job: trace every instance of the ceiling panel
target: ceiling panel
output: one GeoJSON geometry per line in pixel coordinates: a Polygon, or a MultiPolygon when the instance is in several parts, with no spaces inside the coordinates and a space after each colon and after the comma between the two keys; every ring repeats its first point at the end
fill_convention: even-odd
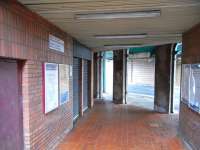
{"type": "Polygon", "coordinates": [[[97,50],[104,49],[104,45],[130,44],[139,43],[143,45],[164,44],[164,43],[177,42],[181,41],[181,34],[189,29],[196,24],[200,22],[200,0],[55,0],[18,0],[33,11],[37,13],[45,18],[65,31],[87,46],[97,50]],[[98,13],[123,12],[144,11],[146,10],[161,10],[161,16],[153,18],[120,19],[100,20],[78,20],[74,18],[76,14],[98,13]],[[93,35],[118,34],[139,34],[142,33],[146,33],[150,35],[155,35],[140,39],[96,39],[93,35]],[[178,34],[175,36],[164,36],[168,34],[178,34]]]}

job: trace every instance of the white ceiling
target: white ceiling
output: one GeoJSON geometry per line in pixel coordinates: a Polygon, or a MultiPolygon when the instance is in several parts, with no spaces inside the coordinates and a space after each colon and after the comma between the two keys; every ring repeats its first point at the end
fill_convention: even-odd
{"type": "Polygon", "coordinates": [[[200,22],[200,0],[18,0],[33,11],[37,13],[45,18],[65,31],[74,37],[83,44],[95,50],[100,50],[104,49],[104,45],[112,45],[133,44],[152,45],[156,45],[181,41],[181,34],[189,29],[196,24],[200,22]],[[124,19],[98,20],[77,20],[74,18],[76,14],[95,13],[110,12],[114,12],[145,11],[146,10],[161,10],[161,16],[154,18],[146,18],[124,19]],[[93,35],[133,34],[139,34],[141,33],[146,33],[155,36],[153,37],[148,37],[140,39],[96,39],[93,35]],[[169,34],[176,34],[170,36],[169,34]],[[164,35],[168,34],[168,37],[164,35]]]}

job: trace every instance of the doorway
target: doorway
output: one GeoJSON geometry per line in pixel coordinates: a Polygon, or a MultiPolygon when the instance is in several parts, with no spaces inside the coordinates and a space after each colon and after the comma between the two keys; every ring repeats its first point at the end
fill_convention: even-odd
{"type": "Polygon", "coordinates": [[[81,66],[81,59],[79,58],[75,58],[74,56],[73,61],[73,119],[75,120],[79,117],[80,107],[80,86],[81,86],[80,82],[81,66]]]}
{"type": "Polygon", "coordinates": [[[23,148],[23,117],[22,113],[21,84],[21,68],[19,64],[16,60],[2,59],[0,59],[0,112],[0,142],[1,150],[6,150],[10,149],[15,150],[22,150],[23,148]]]}
{"type": "Polygon", "coordinates": [[[87,110],[88,109],[89,95],[89,61],[84,59],[83,62],[83,112],[87,110]]]}

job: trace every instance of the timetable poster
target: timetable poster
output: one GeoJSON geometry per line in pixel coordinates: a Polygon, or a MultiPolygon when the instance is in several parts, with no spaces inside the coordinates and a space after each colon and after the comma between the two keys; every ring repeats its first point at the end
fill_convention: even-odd
{"type": "Polygon", "coordinates": [[[59,64],[59,92],[60,96],[59,97],[60,101],[60,105],[64,104],[65,103],[69,100],[69,66],[64,64],[59,64]]]}

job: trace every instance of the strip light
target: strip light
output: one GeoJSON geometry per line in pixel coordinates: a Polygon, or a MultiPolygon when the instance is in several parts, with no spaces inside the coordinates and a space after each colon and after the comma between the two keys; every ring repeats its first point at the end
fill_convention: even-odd
{"type": "Polygon", "coordinates": [[[133,39],[148,38],[154,38],[169,37],[179,37],[183,35],[181,33],[169,34],[170,33],[162,34],[153,34],[155,35],[151,34],[147,34],[143,33],[145,34],[127,34],[111,35],[95,35],[94,37],[97,39],[133,39]]]}
{"type": "Polygon", "coordinates": [[[98,13],[82,14],[77,14],[75,15],[75,19],[82,20],[86,20],[103,19],[120,19],[137,18],[146,18],[159,17],[161,15],[161,11],[159,10],[146,10],[148,11],[143,11],[127,12],[120,12],[104,13],[98,13]]]}
{"type": "Polygon", "coordinates": [[[147,34],[127,34],[121,35],[123,34],[119,35],[95,35],[94,37],[97,39],[124,39],[139,38],[146,38],[147,36],[147,34]]]}
{"type": "Polygon", "coordinates": [[[123,48],[130,48],[135,47],[139,47],[143,44],[129,44],[131,45],[127,44],[129,45],[125,44],[121,44],[117,45],[104,45],[104,48],[116,49],[123,48]]]}

